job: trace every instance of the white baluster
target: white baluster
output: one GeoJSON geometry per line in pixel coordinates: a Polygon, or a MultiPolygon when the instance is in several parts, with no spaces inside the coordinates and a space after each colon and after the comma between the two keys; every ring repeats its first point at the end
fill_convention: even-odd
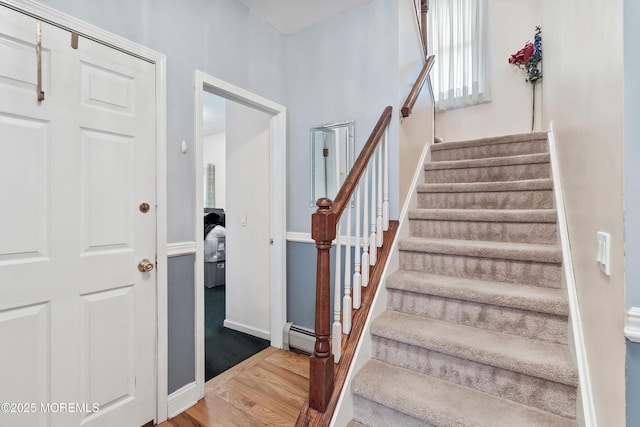
{"type": "Polygon", "coordinates": [[[353,289],[353,309],[359,309],[361,304],[361,289],[362,281],[360,257],[360,235],[361,237],[360,228],[360,184],[358,184],[356,188],[355,205],[355,239],[354,262],[353,289]]]}
{"type": "Polygon", "coordinates": [[[389,201],[389,151],[388,132],[389,128],[387,124],[384,135],[384,142],[383,140],[384,148],[384,189],[383,212],[383,230],[386,231],[389,229],[390,212],[389,201]]]}
{"type": "Polygon", "coordinates": [[[351,208],[351,204],[349,199],[347,206],[346,231],[345,258],[344,269],[345,269],[344,278],[343,316],[342,323],[343,321],[343,333],[349,334],[351,330],[352,304],[351,289],[351,208]]]}
{"type": "Polygon", "coordinates": [[[369,190],[368,181],[369,169],[368,166],[365,170],[364,179],[364,190],[363,211],[364,209],[362,228],[363,234],[363,249],[361,266],[362,276],[362,286],[364,287],[368,286],[369,280],[369,265],[370,267],[368,248],[369,248],[368,235],[367,231],[369,224],[368,220],[369,216],[368,214],[369,210],[369,190]]]}
{"type": "Polygon", "coordinates": [[[383,210],[382,189],[383,185],[382,183],[383,179],[382,154],[382,148],[380,145],[377,150],[378,167],[377,190],[377,207],[376,230],[376,238],[377,236],[376,244],[379,249],[383,244],[383,232],[382,228],[383,222],[383,210]]]}
{"type": "MultiPolygon", "coordinates": [[[[341,227],[340,220],[338,220],[336,235],[335,268],[334,299],[334,321],[332,331],[332,351],[334,355],[335,364],[339,362],[341,355],[342,326],[340,321],[341,313],[341,245],[340,241],[341,233],[341,227]]],[[[337,145],[335,150],[336,156],[336,182],[339,188],[341,184],[340,177],[340,155],[337,145]]],[[[336,146],[338,140],[336,137],[336,146]]]]}
{"type": "Polygon", "coordinates": [[[376,194],[377,190],[376,183],[376,155],[375,150],[371,160],[371,208],[371,230],[369,238],[370,265],[373,266],[377,263],[377,240],[376,233],[377,219],[376,210],[377,206],[376,199],[376,194]]]}
{"type": "Polygon", "coordinates": [[[334,295],[334,320],[332,332],[332,351],[334,355],[334,360],[337,364],[341,356],[342,325],[340,320],[341,314],[341,279],[341,249],[340,238],[341,228],[339,223],[337,229],[336,247],[335,256],[335,272],[334,295]]]}

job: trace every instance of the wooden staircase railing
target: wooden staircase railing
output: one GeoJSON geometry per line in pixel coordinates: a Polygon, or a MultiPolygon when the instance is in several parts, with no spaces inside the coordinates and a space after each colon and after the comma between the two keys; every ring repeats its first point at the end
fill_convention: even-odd
{"type": "Polygon", "coordinates": [[[329,425],[337,405],[340,393],[346,381],[349,369],[355,355],[355,351],[362,335],[367,317],[371,308],[378,287],[381,281],[385,264],[391,252],[391,244],[394,240],[399,227],[398,221],[390,221],[388,231],[384,232],[384,241],[390,243],[384,245],[379,254],[379,262],[370,269],[370,284],[363,290],[360,310],[354,310],[353,319],[353,327],[349,335],[342,334],[342,353],[340,362],[335,365],[334,374],[334,390],[324,411],[317,410],[309,406],[310,402],[308,398],[302,407],[295,427],[325,427],[329,425]]]}
{"type": "MultiPolygon", "coordinates": [[[[351,265],[345,265],[345,275],[344,310],[340,310],[342,289],[340,285],[341,269],[336,267],[334,309],[333,340],[331,345],[330,296],[331,292],[330,253],[332,242],[338,236],[336,243],[336,260],[340,259],[341,238],[337,232],[343,212],[347,209],[350,222],[352,204],[356,205],[356,246],[363,245],[362,262],[358,262],[361,271],[354,271],[354,289],[367,284],[362,280],[363,276],[368,276],[370,266],[375,265],[377,260],[377,248],[382,246],[384,226],[388,224],[388,127],[392,113],[392,107],[388,106],[384,110],[350,172],[339,191],[334,201],[324,198],[317,201],[318,210],[312,215],[312,238],[316,241],[317,253],[315,332],[316,340],[313,354],[310,360],[310,375],[309,406],[318,411],[324,412],[334,389],[334,364],[340,360],[342,339],[342,333],[350,333],[352,305],[359,307],[362,302],[358,300],[359,288],[353,292],[355,300],[351,297],[350,278],[351,265]],[[365,237],[369,218],[369,196],[371,196],[371,233],[368,240],[360,238],[360,196],[362,192],[364,197],[363,228],[365,237]],[[380,174],[376,174],[376,156],[380,167],[380,174]],[[352,203],[352,198],[357,189],[356,203],[352,203]],[[384,139],[382,146],[378,143],[384,139]]],[[[347,247],[345,253],[351,253],[351,248],[347,247]]],[[[360,254],[356,253],[356,259],[360,260],[360,254]]]]}
{"type": "MultiPolygon", "coordinates": [[[[435,57],[434,55],[430,55],[426,60],[421,71],[418,76],[406,100],[401,109],[401,113],[403,118],[409,117],[417,100],[423,86],[426,81],[427,81],[434,63],[435,57]]],[[[433,91],[430,86],[430,92],[433,100],[433,91]]]]}
{"type": "MultiPolygon", "coordinates": [[[[315,325],[316,340],[310,364],[309,396],[300,413],[296,426],[327,426],[336,407],[338,395],[343,386],[379,282],[394,239],[398,229],[398,222],[389,220],[389,169],[388,128],[392,114],[392,106],[387,106],[383,112],[334,200],[323,198],[317,201],[318,210],[312,215],[312,237],[316,243],[317,254],[315,325]],[[331,325],[331,279],[330,250],[335,239],[336,245],[334,291],[334,321],[331,325]],[[342,286],[341,249],[342,245],[341,222],[346,225],[346,233],[344,277],[344,292],[342,286]],[[353,276],[351,261],[351,238],[354,237],[354,251],[353,276]],[[355,222],[355,236],[350,235],[353,222],[355,222]],[[355,206],[355,218],[352,222],[352,211],[355,206]],[[342,217],[346,209],[346,219],[342,217]],[[366,230],[370,224],[370,234],[366,230]]],[[[428,0],[421,0],[421,39],[426,61],[401,111],[403,117],[409,116],[426,81],[430,83],[429,74],[434,62],[434,55],[427,57],[426,15],[428,10],[428,0]]]]}

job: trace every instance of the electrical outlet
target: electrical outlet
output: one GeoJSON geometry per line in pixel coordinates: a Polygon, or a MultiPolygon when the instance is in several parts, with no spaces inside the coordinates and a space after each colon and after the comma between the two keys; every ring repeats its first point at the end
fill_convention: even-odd
{"type": "Polygon", "coordinates": [[[596,260],[601,271],[605,274],[609,276],[610,274],[610,265],[611,261],[610,257],[611,235],[605,232],[597,232],[597,249],[596,260]]]}
{"type": "Polygon", "coordinates": [[[241,226],[247,226],[247,215],[246,213],[242,213],[241,216],[241,226]]]}

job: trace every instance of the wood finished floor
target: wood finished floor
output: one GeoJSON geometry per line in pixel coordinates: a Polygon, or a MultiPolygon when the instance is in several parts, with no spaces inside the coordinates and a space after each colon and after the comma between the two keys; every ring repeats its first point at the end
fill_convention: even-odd
{"type": "Polygon", "coordinates": [[[262,351],[234,367],[213,378],[205,384],[205,397],[182,414],[160,424],[159,427],[185,427],[236,426],[240,427],[281,426],[294,426],[300,411],[308,394],[309,382],[309,360],[308,356],[271,347],[262,351]]]}

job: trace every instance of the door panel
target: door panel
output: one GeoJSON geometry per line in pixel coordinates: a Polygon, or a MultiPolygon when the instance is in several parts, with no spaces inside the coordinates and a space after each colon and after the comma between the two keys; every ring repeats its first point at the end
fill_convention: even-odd
{"type": "MultiPolygon", "coordinates": [[[[34,401],[34,397],[39,401],[50,401],[49,385],[50,373],[49,357],[50,351],[49,308],[48,304],[38,304],[31,306],[14,308],[0,312],[0,335],[4,343],[13,343],[3,348],[0,354],[0,366],[9,366],[13,368],[0,370],[0,382],[3,388],[3,402],[25,403],[34,401]],[[21,360],[20,364],[15,363],[16,358],[21,360]],[[8,384],[15,385],[9,388],[8,384]]],[[[3,425],[46,426],[47,415],[39,411],[32,411],[28,413],[3,413],[3,425]]]]}
{"type": "Polygon", "coordinates": [[[0,158],[0,182],[13,184],[3,186],[0,195],[0,206],[10,206],[15,207],[6,212],[7,220],[12,226],[8,227],[0,240],[0,264],[27,261],[48,256],[49,232],[47,227],[49,191],[49,148],[50,142],[47,122],[0,113],[0,135],[5,135],[0,141],[0,150],[3,154],[0,158]]]}
{"type": "Polygon", "coordinates": [[[107,69],[103,69],[93,64],[86,63],[82,63],[81,67],[82,91],[81,97],[83,105],[92,106],[122,113],[131,114],[135,113],[133,104],[134,94],[133,88],[135,80],[133,76],[121,74],[107,69]]]}
{"type": "Polygon", "coordinates": [[[155,259],[155,173],[155,65],[82,38],[77,49],[70,47],[70,32],[42,23],[42,42],[44,54],[45,101],[37,102],[35,87],[35,20],[0,6],[0,147],[0,200],[0,342],[9,344],[0,354],[0,402],[69,403],[81,404],[80,410],[16,415],[0,413],[0,426],[140,426],[155,417],[155,380],[156,272],[138,272],[137,264],[141,258],[155,259]],[[153,208],[145,215],[137,207],[145,201],[153,208]]]}
{"type": "Polygon", "coordinates": [[[133,284],[122,288],[83,296],[82,323],[84,345],[82,349],[83,395],[83,401],[100,403],[101,410],[107,411],[114,405],[135,397],[135,372],[134,347],[135,337],[133,325],[134,317],[133,284]],[[102,351],[106,348],[113,349],[108,352],[102,351]]]}
{"type": "MultiPolygon", "coordinates": [[[[36,62],[35,49],[34,43],[14,38],[6,34],[0,35],[0,58],[4,58],[0,63],[0,83],[2,83],[29,91],[35,91],[37,86],[36,62]]],[[[43,88],[46,93],[49,89],[50,51],[46,48],[42,50],[42,54],[43,88]]],[[[21,29],[25,29],[27,25],[23,25],[21,29]]],[[[22,19],[20,21],[24,22],[26,20],[22,19]]]]}
{"type": "Polygon", "coordinates": [[[82,129],[82,194],[83,246],[85,253],[94,251],[133,250],[133,226],[134,186],[134,148],[132,136],[112,134],[94,130],[82,129]]]}

